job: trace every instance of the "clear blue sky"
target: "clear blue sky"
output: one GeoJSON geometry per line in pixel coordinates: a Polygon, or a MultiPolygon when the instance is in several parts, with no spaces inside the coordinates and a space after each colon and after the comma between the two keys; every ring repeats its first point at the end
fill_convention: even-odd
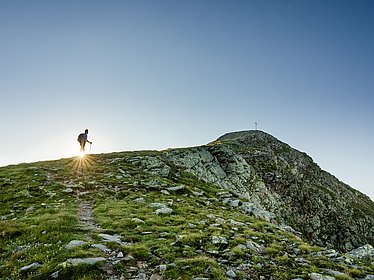
{"type": "Polygon", "coordinates": [[[373,128],[374,106],[374,2],[369,0],[256,0],[234,1],[209,0],[57,1],[17,1],[0,1],[0,91],[1,99],[0,122],[0,165],[66,157],[76,154],[78,150],[77,135],[86,128],[90,129],[90,137],[93,142],[92,152],[99,153],[105,152],[192,146],[208,143],[227,132],[254,128],[254,122],[259,122],[259,128],[298,149],[307,153],[324,169],[374,199],[374,133],[373,128]]]}

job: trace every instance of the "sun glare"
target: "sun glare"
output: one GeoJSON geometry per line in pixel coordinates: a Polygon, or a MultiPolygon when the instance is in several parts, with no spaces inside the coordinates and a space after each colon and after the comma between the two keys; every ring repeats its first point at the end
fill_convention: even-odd
{"type": "Polygon", "coordinates": [[[85,154],[84,152],[80,152],[78,155],[78,156],[72,158],[68,165],[70,165],[71,168],[79,173],[85,172],[86,171],[91,167],[93,166],[94,162],[94,161],[93,157],[89,154],[85,154]]]}

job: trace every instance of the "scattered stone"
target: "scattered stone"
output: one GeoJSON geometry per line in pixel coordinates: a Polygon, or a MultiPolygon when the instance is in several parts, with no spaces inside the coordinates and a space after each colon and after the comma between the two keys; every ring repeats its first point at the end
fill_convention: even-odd
{"type": "Polygon", "coordinates": [[[68,259],[66,262],[73,265],[79,265],[84,264],[89,265],[93,265],[99,262],[103,262],[107,260],[106,259],[102,257],[95,257],[91,258],[80,258],[68,259]]]}
{"type": "Polygon", "coordinates": [[[338,256],[339,254],[336,250],[332,249],[328,250],[327,250],[323,252],[323,255],[329,258],[333,258],[338,256]]]}
{"type": "Polygon", "coordinates": [[[238,207],[241,201],[239,200],[231,200],[230,202],[230,206],[234,207],[238,207]]]}
{"type": "Polygon", "coordinates": [[[322,269],[327,273],[335,277],[338,277],[340,279],[354,279],[350,277],[347,274],[337,271],[330,269],[322,269]]]}
{"type": "Polygon", "coordinates": [[[17,246],[12,252],[12,253],[16,253],[20,252],[25,251],[31,248],[31,245],[19,245],[21,246],[17,246]]]}
{"type": "Polygon", "coordinates": [[[264,248],[265,250],[264,246],[261,245],[253,241],[247,240],[246,245],[247,248],[253,251],[258,252],[258,253],[263,252],[264,248]]]}
{"type": "Polygon", "coordinates": [[[140,272],[136,277],[135,279],[140,280],[147,280],[147,276],[146,273],[142,272],[140,272]]]}
{"type": "Polygon", "coordinates": [[[191,191],[191,193],[195,196],[196,196],[200,197],[204,195],[204,194],[203,190],[202,192],[191,191]]]}
{"type": "Polygon", "coordinates": [[[245,224],[241,222],[236,221],[232,219],[229,219],[229,221],[231,225],[240,227],[241,226],[245,226],[245,224]]]}
{"type": "Polygon", "coordinates": [[[367,244],[363,246],[355,249],[346,254],[349,258],[350,257],[357,259],[360,259],[374,257],[374,247],[369,244],[367,244]]]}
{"type": "Polygon", "coordinates": [[[215,244],[228,244],[228,242],[226,238],[221,236],[213,236],[212,239],[212,243],[215,244]]]}
{"type": "Polygon", "coordinates": [[[246,250],[247,248],[247,246],[242,244],[238,244],[238,245],[234,247],[241,250],[246,250]]]}
{"type": "Polygon", "coordinates": [[[123,169],[119,168],[118,171],[123,174],[125,175],[126,173],[123,169]]]}
{"type": "Polygon", "coordinates": [[[374,280],[374,275],[368,275],[364,278],[360,278],[359,280],[374,280]]]}
{"type": "Polygon", "coordinates": [[[111,252],[111,249],[110,249],[106,246],[102,244],[92,244],[91,247],[96,248],[102,251],[102,252],[109,253],[111,252]]]}
{"type": "Polygon", "coordinates": [[[117,235],[102,234],[98,234],[98,236],[102,238],[104,242],[113,242],[119,244],[121,244],[122,246],[123,242],[121,241],[122,237],[123,236],[117,235]]]}
{"type": "Polygon", "coordinates": [[[179,192],[185,189],[185,186],[183,186],[179,185],[181,186],[176,186],[167,188],[167,191],[178,192],[179,192]]]}
{"type": "Polygon", "coordinates": [[[132,200],[136,203],[145,203],[145,199],[143,198],[139,198],[132,200]]]}
{"type": "Polygon", "coordinates": [[[163,279],[162,276],[161,276],[157,274],[152,274],[150,278],[148,279],[151,280],[162,280],[163,279]]]}
{"type": "Polygon", "coordinates": [[[34,207],[30,207],[26,209],[26,213],[30,213],[35,211],[35,208],[34,207]]]}
{"type": "Polygon", "coordinates": [[[65,188],[67,189],[63,190],[63,192],[68,193],[72,193],[73,191],[73,189],[69,187],[70,188],[65,188]]]}
{"type": "Polygon", "coordinates": [[[291,226],[285,225],[281,227],[283,228],[283,230],[294,234],[299,237],[302,236],[302,233],[293,229],[291,226]]]}
{"type": "Polygon", "coordinates": [[[138,218],[133,218],[130,220],[136,224],[141,224],[146,223],[144,221],[138,218]]]}
{"type": "Polygon", "coordinates": [[[57,271],[53,273],[50,275],[51,278],[56,279],[59,277],[59,271],[57,271]]]}
{"type": "Polygon", "coordinates": [[[81,240],[74,240],[70,241],[67,245],[66,244],[64,248],[69,250],[70,249],[86,244],[86,242],[81,240]]]}
{"type": "Polygon", "coordinates": [[[217,250],[209,250],[206,252],[212,255],[220,255],[220,252],[217,250]]]}
{"type": "Polygon", "coordinates": [[[228,192],[219,192],[218,191],[217,196],[224,198],[226,198],[233,197],[231,196],[233,195],[228,192]]]}
{"type": "Polygon", "coordinates": [[[214,221],[218,224],[223,224],[227,222],[223,219],[219,217],[220,218],[218,218],[214,221]]]}
{"type": "Polygon", "coordinates": [[[161,190],[161,193],[166,195],[170,195],[170,193],[166,190],[161,190]]]}
{"type": "Polygon", "coordinates": [[[168,207],[164,204],[160,203],[155,202],[157,203],[152,203],[151,202],[150,207],[159,209],[168,207]]]}
{"type": "Polygon", "coordinates": [[[236,277],[236,273],[234,271],[230,269],[231,270],[229,270],[226,272],[227,276],[231,278],[235,278],[236,277]]]}
{"type": "Polygon", "coordinates": [[[154,212],[158,215],[160,214],[164,214],[167,215],[172,213],[174,211],[170,208],[166,207],[158,209],[154,212]]]}
{"type": "Polygon", "coordinates": [[[167,268],[167,266],[165,265],[159,265],[160,272],[161,271],[165,271],[167,268]]]}
{"type": "Polygon", "coordinates": [[[210,219],[215,219],[216,218],[214,214],[209,214],[205,216],[210,219]]]}
{"type": "Polygon", "coordinates": [[[123,252],[119,252],[117,255],[117,258],[123,258],[124,256],[123,252]]]}
{"type": "Polygon", "coordinates": [[[311,280],[335,280],[335,278],[333,277],[320,274],[316,273],[310,273],[309,276],[311,280]]]}
{"type": "Polygon", "coordinates": [[[42,266],[40,263],[36,262],[35,262],[31,264],[23,267],[19,270],[22,272],[25,272],[29,270],[34,268],[38,268],[42,266]]]}
{"type": "Polygon", "coordinates": [[[125,257],[124,256],[123,261],[127,261],[127,262],[135,259],[134,258],[134,257],[130,255],[129,255],[125,257]]]}

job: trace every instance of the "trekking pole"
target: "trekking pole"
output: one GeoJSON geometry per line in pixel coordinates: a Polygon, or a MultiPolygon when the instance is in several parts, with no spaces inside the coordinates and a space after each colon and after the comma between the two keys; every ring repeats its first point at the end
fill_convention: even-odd
{"type": "Polygon", "coordinates": [[[90,145],[89,154],[91,154],[91,150],[92,144],[91,142],[90,145]]]}

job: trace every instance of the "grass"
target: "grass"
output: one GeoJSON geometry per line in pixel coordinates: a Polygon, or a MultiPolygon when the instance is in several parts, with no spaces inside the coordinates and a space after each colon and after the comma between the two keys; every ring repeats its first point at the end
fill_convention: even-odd
{"type": "MultiPolygon", "coordinates": [[[[225,279],[228,266],[239,266],[249,261],[250,267],[237,271],[238,279],[255,278],[261,276],[276,279],[289,279],[300,276],[306,277],[307,273],[318,271],[318,267],[334,267],[333,262],[312,254],[322,249],[310,245],[275,225],[248,215],[218,202],[207,203],[217,198],[217,193],[227,191],[220,187],[202,181],[167,160],[160,151],[142,151],[90,156],[85,160],[69,159],[11,166],[0,168],[0,279],[45,279],[58,270],[60,279],[104,279],[105,274],[100,265],[67,265],[67,259],[106,256],[108,255],[89,245],[100,242],[99,233],[116,234],[121,235],[127,244],[108,243],[107,246],[116,252],[122,252],[127,256],[133,256],[126,262],[122,261],[114,265],[117,271],[130,278],[129,269],[141,262],[155,269],[160,264],[167,264],[167,268],[163,275],[165,279],[192,279],[197,276],[212,279],[225,279]],[[93,216],[100,229],[92,232],[82,229],[77,217],[78,199],[94,202],[93,216]],[[150,204],[155,202],[164,204],[173,209],[173,213],[169,215],[157,215],[150,204]],[[310,265],[298,267],[291,256],[297,248],[301,256],[310,261],[310,265]],[[184,185],[184,191],[167,195],[160,191],[176,185],[184,185]],[[85,240],[87,244],[68,250],[63,247],[72,240],[85,240]],[[266,249],[257,252],[244,247],[248,241],[255,242],[266,249]],[[20,268],[35,262],[41,263],[41,267],[25,272],[20,272],[20,268]],[[212,244],[212,236],[226,237],[227,244],[212,244]],[[160,176],[157,172],[163,168],[166,176],[160,176]],[[151,159],[149,166],[144,162],[145,158],[151,159]],[[136,217],[144,222],[135,221],[136,217]]],[[[361,277],[362,273],[341,263],[341,268],[352,277],[361,277]]],[[[365,272],[374,273],[374,267],[368,262],[365,266],[365,272]]]]}

